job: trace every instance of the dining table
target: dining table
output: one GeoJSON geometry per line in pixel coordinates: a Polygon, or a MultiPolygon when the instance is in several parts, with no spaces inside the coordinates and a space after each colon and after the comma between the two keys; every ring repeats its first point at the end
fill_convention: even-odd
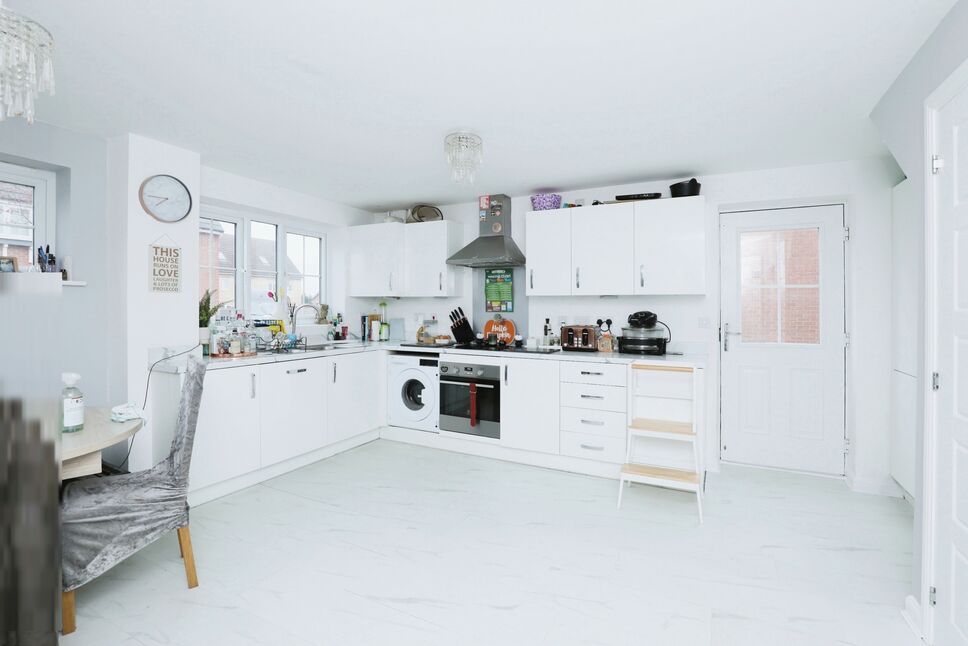
{"type": "Polygon", "coordinates": [[[96,408],[90,407],[85,410],[84,429],[74,432],[62,433],[61,444],[61,465],[60,480],[64,480],[102,473],[102,451],[131,437],[143,427],[145,421],[139,418],[121,422],[111,421],[111,408],[96,408]]]}

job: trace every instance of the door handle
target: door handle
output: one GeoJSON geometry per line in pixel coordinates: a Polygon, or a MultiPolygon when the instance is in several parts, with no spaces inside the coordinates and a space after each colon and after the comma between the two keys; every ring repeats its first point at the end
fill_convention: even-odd
{"type": "Polygon", "coordinates": [[[584,376],[603,376],[603,372],[584,371],[580,371],[580,374],[584,376]]]}
{"type": "MultiPolygon", "coordinates": [[[[445,380],[441,380],[438,382],[442,385],[449,385],[465,387],[470,387],[472,383],[468,382],[458,382],[445,380]]],[[[492,389],[496,386],[488,384],[475,383],[477,388],[492,389]]]]}
{"type": "Polygon", "coordinates": [[[256,374],[251,372],[251,393],[250,398],[255,400],[256,396],[256,374]]]}
{"type": "Polygon", "coordinates": [[[575,278],[576,284],[576,289],[580,289],[580,267],[576,267],[576,280],[575,278]]]}
{"type": "Polygon", "coordinates": [[[585,444],[580,444],[580,447],[586,450],[601,451],[605,450],[603,446],[597,446],[585,444]]]}
{"type": "Polygon", "coordinates": [[[534,271],[532,268],[529,275],[530,285],[530,289],[534,289],[533,279],[534,271]]]}
{"type": "Polygon", "coordinates": [[[605,421],[595,420],[581,419],[580,422],[586,425],[601,426],[605,426],[605,421]]]}
{"type": "Polygon", "coordinates": [[[504,369],[504,381],[505,385],[508,385],[508,366],[509,365],[505,364],[504,369]]]}
{"type": "Polygon", "coordinates": [[[442,281],[442,272],[439,272],[439,291],[443,292],[442,281]]]}
{"type": "Polygon", "coordinates": [[[337,377],[337,365],[335,361],[334,360],[333,367],[333,372],[332,379],[333,383],[336,383],[337,377]]]}
{"type": "Polygon", "coordinates": [[[640,264],[640,287],[644,287],[644,264],[640,264]]]}
{"type": "Polygon", "coordinates": [[[286,371],[287,374],[295,374],[304,373],[308,370],[305,368],[301,368],[297,369],[291,369],[286,371]]]}
{"type": "Polygon", "coordinates": [[[389,291],[392,292],[393,290],[393,274],[394,273],[390,272],[388,278],[388,283],[389,291]]]}
{"type": "Polygon", "coordinates": [[[603,400],[605,396],[593,395],[582,394],[581,393],[580,398],[584,399],[588,399],[603,400]]]}
{"type": "Polygon", "coordinates": [[[723,323],[723,351],[725,352],[729,351],[729,336],[733,335],[737,336],[741,336],[743,332],[729,332],[729,323],[723,323]]]}

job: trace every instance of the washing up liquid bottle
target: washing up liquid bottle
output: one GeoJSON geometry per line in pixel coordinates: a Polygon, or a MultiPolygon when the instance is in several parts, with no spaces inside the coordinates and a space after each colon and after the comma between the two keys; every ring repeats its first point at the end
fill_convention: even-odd
{"type": "Polygon", "coordinates": [[[80,379],[80,375],[76,373],[62,373],[62,380],[65,386],[62,392],[61,416],[62,420],[62,431],[68,433],[81,431],[84,427],[84,398],[83,394],[76,385],[80,379]]]}

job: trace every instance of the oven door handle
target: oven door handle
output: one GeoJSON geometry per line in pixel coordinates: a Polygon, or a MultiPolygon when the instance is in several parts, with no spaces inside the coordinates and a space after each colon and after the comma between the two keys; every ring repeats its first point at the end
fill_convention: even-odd
{"type": "MultiPolygon", "coordinates": [[[[441,380],[438,382],[442,385],[451,385],[456,386],[469,387],[472,385],[472,382],[460,382],[445,380],[441,380]]],[[[477,388],[493,389],[496,387],[493,385],[477,383],[473,383],[477,388]]]]}
{"type": "Polygon", "coordinates": [[[470,413],[469,421],[470,427],[473,428],[477,426],[477,384],[471,383],[469,386],[469,415],[470,413]]]}

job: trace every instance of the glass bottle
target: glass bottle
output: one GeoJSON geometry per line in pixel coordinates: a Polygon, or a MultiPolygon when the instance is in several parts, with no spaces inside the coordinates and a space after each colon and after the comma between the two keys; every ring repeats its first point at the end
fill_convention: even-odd
{"type": "Polygon", "coordinates": [[[62,432],[69,433],[81,431],[84,427],[84,398],[83,394],[76,385],[80,379],[80,375],[76,373],[62,373],[62,380],[65,386],[62,391],[61,414],[62,432]]]}

